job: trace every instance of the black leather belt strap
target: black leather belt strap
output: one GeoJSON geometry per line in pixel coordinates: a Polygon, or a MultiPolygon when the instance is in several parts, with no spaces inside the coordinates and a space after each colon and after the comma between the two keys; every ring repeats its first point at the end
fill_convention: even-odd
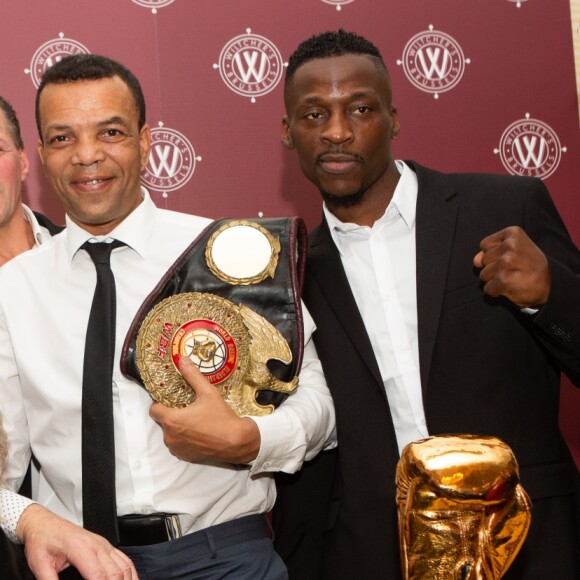
{"type": "MultiPolygon", "coordinates": [[[[145,516],[139,515],[127,515],[118,518],[120,541],[121,547],[152,545],[176,539],[182,536],[181,530],[178,523],[178,515],[157,513],[145,516]]],[[[211,536],[212,546],[216,549],[224,548],[240,542],[271,537],[271,532],[266,517],[262,514],[244,517],[219,524],[187,535],[189,545],[194,546],[208,541],[208,536],[211,536]]]]}
{"type": "MultiPolygon", "coordinates": [[[[231,220],[225,219],[214,221],[200,234],[175,262],[142,304],[131,325],[122,348],[120,365],[122,374],[144,386],[136,360],[136,347],[138,331],[148,312],[163,300],[171,296],[187,292],[206,292],[221,296],[237,305],[242,303],[268,320],[284,336],[293,354],[292,364],[286,365],[274,359],[269,361],[268,368],[279,380],[290,381],[298,374],[302,361],[304,341],[300,298],[305,266],[307,238],[306,227],[301,218],[264,218],[251,220],[269,231],[272,236],[279,239],[281,248],[274,278],[268,278],[257,284],[245,285],[234,285],[219,280],[210,270],[207,264],[205,254],[208,241],[215,231],[231,220]]],[[[259,391],[258,400],[262,405],[271,404],[278,406],[287,395],[269,391],[259,391]]]]}
{"type": "Polygon", "coordinates": [[[139,546],[155,544],[175,539],[182,536],[178,515],[159,513],[148,515],[129,515],[118,517],[118,525],[120,542],[119,546],[139,546]]]}

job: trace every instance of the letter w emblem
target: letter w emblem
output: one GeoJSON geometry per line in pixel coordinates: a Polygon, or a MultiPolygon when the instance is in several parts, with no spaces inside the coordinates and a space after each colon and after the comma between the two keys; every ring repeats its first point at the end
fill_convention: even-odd
{"type": "Polygon", "coordinates": [[[440,81],[442,79],[447,75],[449,68],[451,56],[449,51],[438,48],[433,49],[433,48],[428,47],[424,50],[420,50],[417,52],[417,56],[424,74],[430,81],[435,73],[440,81]]]}
{"type": "Polygon", "coordinates": [[[181,158],[181,155],[177,147],[170,145],[161,145],[157,144],[153,148],[152,154],[149,161],[153,173],[156,177],[160,177],[164,172],[166,177],[173,177],[177,172],[177,168],[181,158]]]}
{"type": "Polygon", "coordinates": [[[260,82],[264,79],[266,70],[268,63],[268,57],[263,53],[256,50],[245,50],[235,54],[234,59],[243,82],[248,83],[252,77],[255,82],[260,82]],[[259,58],[259,66],[257,66],[258,60],[259,58]],[[245,62],[242,62],[242,56],[245,62]]]}
{"type": "Polygon", "coordinates": [[[529,136],[525,135],[520,138],[519,137],[514,140],[514,147],[520,160],[521,165],[529,169],[531,162],[536,169],[540,167],[545,160],[547,155],[547,147],[546,140],[540,137],[539,141],[537,136],[529,136]]]}

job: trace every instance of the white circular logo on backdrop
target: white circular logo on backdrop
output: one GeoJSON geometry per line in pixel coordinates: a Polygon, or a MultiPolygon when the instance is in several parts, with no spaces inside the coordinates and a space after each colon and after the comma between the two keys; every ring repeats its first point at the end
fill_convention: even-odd
{"type": "Polygon", "coordinates": [[[336,6],[336,11],[340,11],[342,7],[342,5],[348,4],[353,2],[356,0],[322,0],[322,2],[336,6]]]}
{"type": "Polygon", "coordinates": [[[466,59],[458,42],[448,34],[438,31],[434,31],[431,24],[429,30],[415,35],[407,43],[404,49],[402,59],[397,61],[397,65],[402,65],[405,73],[410,82],[422,91],[434,94],[434,98],[439,98],[439,94],[450,90],[456,86],[462,78],[466,64],[470,63],[470,59],[466,59]]]}
{"type": "Polygon", "coordinates": [[[148,163],[142,172],[142,183],[154,190],[164,192],[169,192],[180,188],[189,181],[194,172],[197,162],[201,161],[201,157],[197,156],[189,140],[181,133],[173,129],[168,129],[159,122],[159,127],[151,129],[151,150],[148,163]]]}
{"type": "Polygon", "coordinates": [[[23,71],[27,74],[30,74],[32,82],[37,89],[45,70],[66,56],[80,53],[89,54],[90,52],[84,45],[77,41],[71,39],[65,38],[63,33],[59,33],[59,37],[49,41],[40,46],[34,54],[31,61],[30,68],[23,71]]]}
{"type": "Polygon", "coordinates": [[[277,47],[265,37],[251,33],[251,29],[247,29],[247,33],[233,38],[224,46],[220,54],[219,63],[213,65],[213,69],[218,69],[225,84],[234,92],[245,97],[250,97],[252,102],[256,102],[256,97],[264,95],[273,90],[280,81],[285,64],[277,47]]]}
{"type": "Polygon", "coordinates": [[[513,175],[532,176],[545,179],[555,172],[560,162],[562,152],[566,152],[567,148],[561,146],[558,136],[552,128],[544,122],[534,119],[527,113],[524,119],[519,120],[509,125],[501,136],[499,148],[494,149],[494,153],[499,155],[506,170],[513,175]]]}
{"type": "Polygon", "coordinates": [[[143,7],[150,8],[155,15],[158,8],[161,8],[173,3],[175,0],[131,0],[136,4],[143,7]]]}

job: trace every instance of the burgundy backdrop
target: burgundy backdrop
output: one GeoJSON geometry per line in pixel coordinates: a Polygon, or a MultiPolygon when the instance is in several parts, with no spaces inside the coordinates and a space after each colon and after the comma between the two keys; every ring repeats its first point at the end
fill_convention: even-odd
{"type": "MultiPolygon", "coordinates": [[[[279,140],[283,110],[281,78],[285,61],[300,41],[313,34],[341,27],[361,33],[377,43],[390,70],[402,128],[394,149],[398,158],[410,158],[444,171],[479,171],[538,175],[544,179],[577,245],[580,241],[579,153],[580,140],[569,0],[255,0],[5,0],[2,4],[3,33],[0,37],[0,93],[11,101],[19,114],[33,169],[25,187],[25,202],[62,223],[62,208],[45,181],[34,149],[36,140],[33,112],[36,84],[44,69],[67,53],[81,51],[104,54],[125,63],[142,81],[148,105],[148,122],[154,129],[152,158],[143,178],[158,206],[212,217],[302,214],[310,228],[320,220],[320,196],[301,175],[294,154],[283,150],[279,140]]],[[[562,396],[561,422],[567,438],[580,464],[580,426],[576,418],[580,393],[566,383],[562,396]]]]}

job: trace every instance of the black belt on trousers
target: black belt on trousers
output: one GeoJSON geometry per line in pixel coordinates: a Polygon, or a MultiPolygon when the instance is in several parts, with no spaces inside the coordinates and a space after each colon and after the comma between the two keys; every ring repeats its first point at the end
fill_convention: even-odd
{"type": "MultiPolygon", "coordinates": [[[[126,515],[118,518],[120,545],[124,547],[152,545],[176,539],[183,535],[178,522],[178,516],[170,514],[157,513],[149,515],[126,515]]],[[[261,513],[225,522],[187,535],[191,542],[206,542],[206,530],[211,531],[212,536],[216,549],[224,548],[245,541],[271,537],[271,531],[265,516],[261,513]]]]}

